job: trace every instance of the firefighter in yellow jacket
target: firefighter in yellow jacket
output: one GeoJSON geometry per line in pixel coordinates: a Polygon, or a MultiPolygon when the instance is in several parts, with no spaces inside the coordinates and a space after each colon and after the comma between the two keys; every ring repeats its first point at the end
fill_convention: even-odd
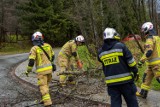
{"type": "MultiPolygon", "coordinates": [[[[80,69],[82,68],[82,64],[79,58],[77,51],[77,46],[79,46],[83,44],[84,42],[84,37],[81,35],[80,35],[78,36],[73,40],[71,40],[64,44],[58,55],[58,63],[60,67],[60,71],[64,71],[71,70],[71,57],[72,59],[73,60],[72,56],[73,58],[74,56],[74,58],[77,63],[77,67],[80,69]]],[[[68,80],[72,83],[73,81],[74,83],[73,78],[69,78],[71,79],[68,78],[73,76],[60,75],[60,82],[61,86],[66,86],[66,83],[68,79],[70,79],[68,80]]]]}
{"type": "Polygon", "coordinates": [[[151,22],[147,22],[142,25],[141,29],[145,36],[146,40],[146,42],[144,46],[145,50],[145,52],[140,60],[138,64],[138,66],[142,66],[142,63],[143,65],[146,61],[147,67],[147,68],[143,76],[143,81],[142,79],[143,83],[141,85],[141,91],[136,93],[136,95],[141,97],[143,98],[147,98],[148,90],[149,92],[150,88],[151,82],[154,76],[159,83],[160,83],[160,37],[158,36],[156,36],[154,28],[152,23],[151,22]]]}
{"type": "Polygon", "coordinates": [[[27,69],[28,70],[24,73],[28,76],[29,73],[31,72],[35,62],[36,67],[36,71],[38,80],[38,84],[40,89],[40,91],[42,95],[42,103],[43,103],[45,107],[50,107],[52,104],[51,97],[49,93],[49,82],[51,81],[52,77],[52,67],[51,60],[53,63],[54,57],[54,53],[51,46],[43,41],[43,36],[41,32],[35,32],[32,36],[32,41],[34,46],[31,48],[29,57],[29,61],[27,69]],[[50,61],[47,57],[43,51],[39,46],[41,46],[46,52],[50,58],[50,61]]]}

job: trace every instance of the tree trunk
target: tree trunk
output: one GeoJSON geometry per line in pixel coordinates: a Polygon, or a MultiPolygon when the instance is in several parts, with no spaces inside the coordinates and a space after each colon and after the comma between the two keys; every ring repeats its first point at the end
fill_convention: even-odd
{"type": "MultiPolygon", "coordinates": [[[[75,11],[77,12],[77,16],[79,19],[78,20],[78,24],[82,33],[83,37],[84,35],[86,40],[87,39],[87,34],[84,28],[82,18],[81,20],[81,15],[79,11],[82,11],[80,10],[79,9],[79,5],[77,1],[78,0],[73,0],[73,2],[75,6],[76,10],[75,11]]],[[[87,42],[88,41],[86,41],[86,42],[87,42]]]]}
{"type": "Polygon", "coordinates": [[[101,0],[100,3],[100,8],[102,20],[102,31],[105,29],[104,26],[105,28],[104,23],[104,18],[103,5],[103,0],[101,0]]]}
{"type": "Polygon", "coordinates": [[[143,13],[143,18],[146,23],[146,13],[144,0],[141,0],[142,7],[143,13]]]}
{"type": "Polygon", "coordinates": [[[0,28],[0,48],[2,44],[2,42],[6,41],[5,40],[4,33],[4,12],[5,14],[4,9],[4,0],[1,0],[1,14],[0,25],[1,23],[0,28]]]}
{"type": "Polygon", "coordinates": [[[95,19],[93,12],[94,13],[93,5],[93,1],[91,0],[89,0],[89,8],[90,6],[89,11],[90,11],[89,14],[90,12],[91,24],[93,33],[95,45],[96,45],[96,49],[98,47],[97,40],[98,40],[97,36],[98,38],[97,31],[97,30],[95,22],[96,22],[95,19]]]}

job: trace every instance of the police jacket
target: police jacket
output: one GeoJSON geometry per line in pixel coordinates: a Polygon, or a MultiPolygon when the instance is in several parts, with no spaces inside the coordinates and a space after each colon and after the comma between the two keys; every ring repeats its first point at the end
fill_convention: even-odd
{"type": "Polygon", "coordinates": [[[136,63],[131,53],[127,47],[122,43],[116,40],[105,40],[103,45],[101,49],[99,49],[98,54],[98,60],[102,63],[103,67],[103,71],[106,78],[106,81],[105,81],[108,86],[114,85],[123,84],[131,82],[133,82],[133,74],[138,72],[138,70],[136,66],[136,63]]]}

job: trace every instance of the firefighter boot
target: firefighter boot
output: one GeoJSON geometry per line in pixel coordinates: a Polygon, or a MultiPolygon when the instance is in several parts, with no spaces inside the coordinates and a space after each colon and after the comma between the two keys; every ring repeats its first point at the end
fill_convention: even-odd
{"type": "Polygon", "coordinates": [[[68,81],[68,85],[76,85],[76,81],[68,81]]]}
{"type": "Polygon", "coordinates": [[[148,92],[147,90],[141,89],[141,92],[136,92],[136,96],[141,97],[145,99],[147,98],[148,92]]]}
{"type": "Polygon", "coordinates": [[[67,82],[69,83],[67,84],[74,85],[76,84],[76,81],[74,81],[74,76],[70,75],[72,76],[69,76],[67,82]]]}
{"type": "Polygon", "coordinates": [[[47,105],[49,106],[44,106],[47,107],[51,107],[51,105],[47,105]]]}
{"type": "Polygon", "coordinates": [[[67,86],[66,85],[66,79],[67,79],[66,75],[60,75],[60,85],[63,87],[67,86]]]}

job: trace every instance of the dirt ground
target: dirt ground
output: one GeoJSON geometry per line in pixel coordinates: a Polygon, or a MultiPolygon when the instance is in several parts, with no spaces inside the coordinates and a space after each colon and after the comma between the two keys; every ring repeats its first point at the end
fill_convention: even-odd
{"type": "MultiPolygon", "coordinates": [[[[57,82],[58,81],[53,81],[50,85],[50,90],[52,98],[53,104],[54,102],[53,107],[107,107],[105,106],[110,107],[106,105],[108,104],[102,103],[104,102],[100,103],[97,99],[97,96],[95,101],[91,95],[96,95],[98,93],[102,93],[106,90],[105,89],[104,85],[101,79],[97,79],[91,78],[89,79],[84,76],[77,78],[77,83],[74,85],[69,84],[65,87],[62,88],[57,82]]],[[[20,103],[17,103],[12,106],[14,107],[19,107],[28,106],[34,104],[35,104],[33,100],[29,100],[27,101],[20,101],[20,103]]],[[[43,105],[42,104],[38,104],[31,107],[43,107],[43,105]]],[[[39,99],[38,95],[37,97],[33,97],[39,99]]],[[[35,92],[38,94],[39,94],[39,92],[35,92]]],[[[100,98],[99,100],[101,100],[100,98]]]]}

